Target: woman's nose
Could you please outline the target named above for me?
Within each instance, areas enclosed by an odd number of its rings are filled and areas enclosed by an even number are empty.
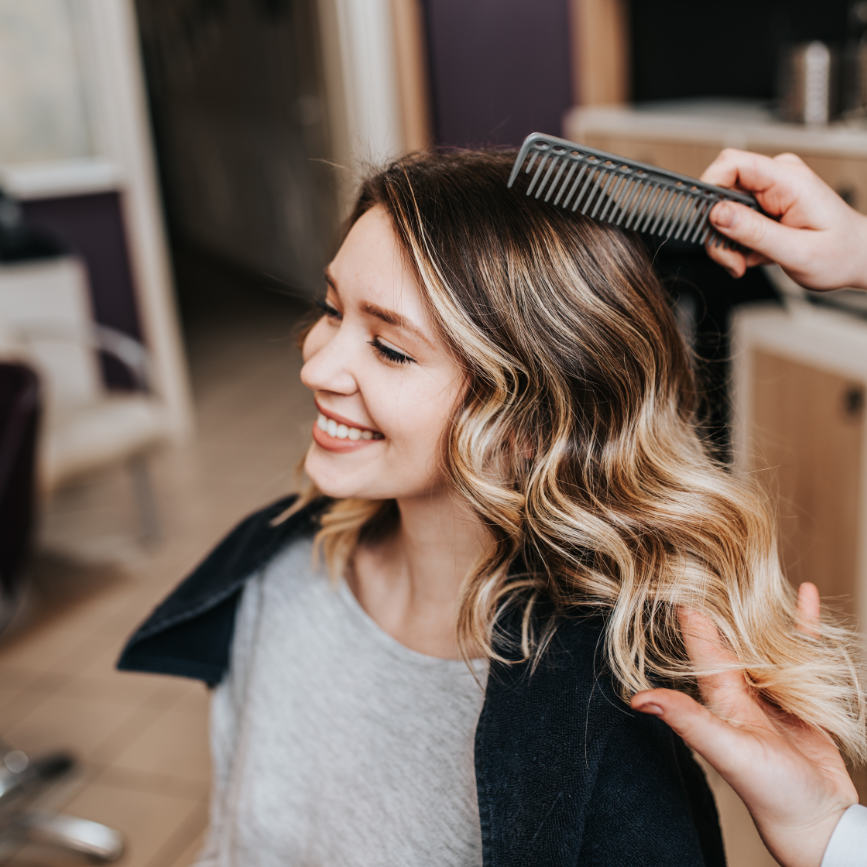
[[[355,378],[350,369],[350,353],[341,338],[341,329],[335,329],[323,321],[312,328],[304,343],[302,353],[304,360],[300,375],[302,383],[312,391],[328,391],[341,394],[352,394],[357,388]]]

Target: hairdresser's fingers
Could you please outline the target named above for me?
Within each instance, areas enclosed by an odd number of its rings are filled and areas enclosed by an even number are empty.
[[[814,637],[818,635],[817,627],[820,616],[820,598],[818,588],[811,582],[802,582],[798,590],[798,628],[803,632]]]
[[[714,206],[709,215],[709,220],[716,229],[727,237],[748,248],[776,262],[789,266],[800,266],[806,243],[805,230],[783,225],[744,205],[728,201],[723,201]]]
[[[749,268],[759,265],[769,264],[773,261],[768,257],[760,253],[753,251],[749,251],[746,255],[746,266]]]
[[[691,748],[700,755],[725,779],[746,805],[766,846],[781,865],[819,865],[831,834],[845,810],[859,798],[839,755],[825,755],[821,751],[814,757],[801,751],[801,745],[775,734],[727,725],[686,695],[671,690],[657,689],[636,694],[631,701],[634,709],[660,716]]]
[[[707,255],[715,262],[725,269],[732,277],[737,278],[741,277],[746,271],[747,267],[745,254],[737,250],[727,249],[721,246],[708,244],[706,248]]]
[[[740,765],[744,755],[746,740],[750,736],[716,717],[712,712],[689,696],[676,690],[654,689],[637,693],[632,697],[631,704],[633,709],[660,717],[693,749],[700,754],[727,779],[741,770]]]
[[[727,188],[736,188],[756,192],[766,189],[779,182],[786,172],[773,158],[764,155],[732,148],[723,149],[700,177],[703,182]]]
[[[741,278],[749,268],[770,262],[766,256],[753,251],[744,252],[739,250],[727,249],[717,245],[707,245],[706,250],[709,257],[723,267],[733,278]]]
[[[705,172],[702,179],[721,186],[739,189],[753,194],[763,210],[775,219],[770,219],[750,208],[731,202],[720,202],[710,213],[709,220],[722,234],[776,262],[797,282],[806,287],[819,290],[846,287],[867,288],[867,217],[853,209],[795,154],[781,154],[774,157],[730,149],[722,152]]]
[[[805,191],[819,183],[825,186],[796,154],[780,154],[774,157],[736,149],[724,149],[702,175],[702,180],[722,187],[736,189],[753,194],[765,211],[777,217],[784,215],[803,197]]]
[[[739,661],[733,652],[724,643],[716,627],[710,618],[696,610],[681,605],[678,609],[679,622],[686,650],[697,673],[698,686],[703,700],[710,710],[723,718],[757,726],[767,726],[767,719],[759,705],[747,688]],[[701,671],[727,667],[729,670],[703,675]]]

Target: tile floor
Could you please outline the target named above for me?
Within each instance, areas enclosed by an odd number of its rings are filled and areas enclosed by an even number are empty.
[[[312,404],[296,381],[299,361],[291,332],[300,310],[292,301],[251,284],[236,284],[208,266],[188,268],[182,305],[197,415],[197,433],[190,445],[161,451],[152,460],[165,534],[160,545],[144,550],[135,540],[136,520],[129,481],[122,472],[110,472],[60,492],[45,505],[39,530],[39,547],[28,568],[32,591],[15,623],[0,639],[0,737],[33,754],[64,747],[75,751],[81,763],[78,772],[40,797],[38,806],[101,821],[123,831],[128,841],[121,867],[185,867],[193,862],[206,824],[209,769],[207,746],[207,690],[196,682],[114,671],[113,664],[124,638],[223,532],[244,514],[296,487],[294,471],[308,440]],[[748,867],[772,866],[741,804],[712,771],[709,776],[718,798],[730,864]],[[66,867],[83,861],[29,845],[16,851],[0,850],[0,862],[15,867]]]

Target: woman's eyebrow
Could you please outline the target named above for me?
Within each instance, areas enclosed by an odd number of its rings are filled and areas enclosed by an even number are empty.
[[[410,319],[398,313],[367,301],[362,301],[360,307],[362,312],[394,326],[404,329],[426,343],[429,347],[434,348],[432,343],[425,335],[419,326],[415,325]],[[335,279],[326,268],[324,274],[325,280],[338,296],[340,295]]]

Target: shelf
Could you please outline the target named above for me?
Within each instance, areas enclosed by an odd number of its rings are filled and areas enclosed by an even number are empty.
[[[708,99],[644,104],[578,107],[569,112],[565,121],[565,128],[581,128],[604,129],[608,135],[623,135],[632,138],[667,138],[687,142],[705,143],[711,140],[723,147],[820,152],[829,155],[867,157],[867,122],[839,122],[823,126],[807,126],[782,122],[770,111],[766,104],[744,101]]]
[[[8,194],[21,201],[61,198],[116,191],[123,186],[122,174],[116,165],[107,160],[99,158],[80,158],[67,160],[0,165],[0,187]]]

